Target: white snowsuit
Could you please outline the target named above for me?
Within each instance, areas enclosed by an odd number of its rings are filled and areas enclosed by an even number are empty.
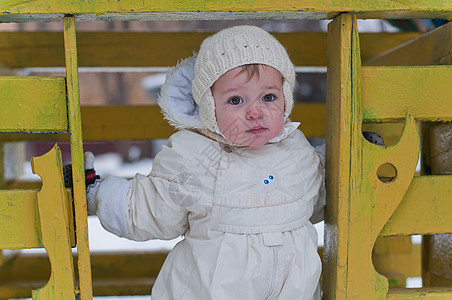
[[[234,147],[221,143],[189,130],[181,130],[170,137],[168,143],[155,158],[151,173],[147,176],[137,175],[130,181],[116,177],[108,177],[96,187],[97,214],[106,229],[120,236],[135,240],[162,239],[171,239],[181,235],[185,237],[168,255],[152,291],[152,300],[169,299],[216,299],[320,299],[318,284],[321,268],[321,263],[317,253],[317,234],[310,220],[314,212],[315,218],[322,218],[324,202],[324,180],[323,155],[317,153],[298,129],[279,142],[257,147]],[[178,97],[190,82],[190,76],[185,76],[187,71],[182,68],[169,75],[163,95],[167,100],[173,95]],[[165,109],[172,106],[170,101],[162,105],[167,118],[171,118]],[[175,81],[180,84],[173,94],[169,91]]]

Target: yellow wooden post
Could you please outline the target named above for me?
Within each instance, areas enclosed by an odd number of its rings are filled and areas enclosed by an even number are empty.
[[[345,256],[338,253],[342,247],[342,243],[346,243],[346,222],[348,215],[348,203],[345,201],[341,210],[338,205],[339,193],[339,183],[337,179],[341,175],[348,175],[347,165],[340,162],[340,158],[345,155],[339,152],[342,144],[350,143],[350,136],[337,125],[341,123],[341,113],[347,109],[346,102],[351,96],[351,84],[349,63],[351,59],[351,15],[342,14],[331,22],[328,29],[328,63],[326,137],[327,146],[326,151],[326,168],[327,202],[325,218],[325,246],[323,255],[324,269],[323,287],[325,299],[346,299],[346,293],[345,278],[347,261]]]
[[[64,38],[66,65],[67,97],[68,99],[68,114],[70,138],[73,176],[74,210],[75,210],[76,236],[78,254],[79,258],[78,261],[80,292],[80,300],[86,300],[92,299],[92,281],[91,276],[87,221],[87,211],[85,185],[83,152],[81,122],[80,109],[80,101],[78,77],[78,70],[76,40],[75,21],[73,16],[66,16],[64,19]]]
[[[1,187],[5,184],[4,171],[4,143],[0,142],[0,187]]]
[[[413,117],[406,112],[406,122],[400,141],[392,147],[380,147],[366,141],[362,135],[363,107],[361,87],[361,62],[356,17],[348,14],[342,14],[330,24],[328,46],[329,59],[328,64],[327,119],[327,193],[328,199],[326,215],[324,262],[326,266],[325,277],[325,299],[383,299],[388,291],[388,284],[386,278],[376,272],[372,262],[372,250],[376,240],[382,229],[401,201],[411,182],[416,167],[419,145],[419,137]],[[377,175],[378,169],[385,164],[391,164],[398,175],[389,182],[382,182]]]
[[[0,189],[3,187],[4,183],[4,148],[3,143],[0,142]],[[4,251],[0,249],[0,266],[2,266],[4,262],[3,252]]]

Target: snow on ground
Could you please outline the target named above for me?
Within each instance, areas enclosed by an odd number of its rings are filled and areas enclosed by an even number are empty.
[[[101,225],[97,217],[93,216],[88,217],[89,239],[90,251],[93,252],[118,251],[124,252],[125,251],[142,251],[171,250],[182,238],[167,241],[163,240],[154,240],[143,242],[138,242],[119,237],[106,231]]]

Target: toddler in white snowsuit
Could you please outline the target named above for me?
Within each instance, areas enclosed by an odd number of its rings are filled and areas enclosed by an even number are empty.
[[[283,46],[267,32],[254,26],[236,26],[219,32],[204,41],[197,56],[183,62],[169,72],[159,102],[166,119],[180,131],[172,135],[154,160],[152,170],[148,176],[138,174],[131,180],[111,176],[88,187],[88,211],[97,215],[105,228],[116,235],[134,240],[169,239],[185,236],[169,254],[152,290],[152,299],[194,299],[198,300],[245,299],[320,299],[319,281],[321,264],[317,251],[317,235],[312,223],[322,219],[325,204],[323,154],[316,151],[297,128],[299,124],[287,119],[293,107],[294,68]]]

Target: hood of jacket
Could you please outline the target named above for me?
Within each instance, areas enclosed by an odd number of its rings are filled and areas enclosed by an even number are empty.
[[[177,129],[182,129],[199,130],[204,128],[199,115],[199,107],[193,99],[192,88],[192,82],[195,76],[194,70],[194,66],[196,62],[196,56],[193,56],[178,63],[178,65],[170,69],[167,73],[166,79],[161,91],[158,102],[165,119],[167,119],[169,123]]]
[[[174,127],[179,130],[185,129],[194,131],[224,144],[234,146],[243,147],[233,143],[224,137],[219,131],[214,132],[206,128],[202,122],[200,117],[198,104],[193,100],[192,86],[192,82],[195,77],[195,73],[194,69],[196,61],[196,55],[179,62],[175,67],[170,69],[167,73],[166,79],[161,91],[158,102],[165,119]],[[287,115],[285,115],[285,123],[282,131],[278,136],[269,141],[269,143],[275,143],[284,139],[301,124],[298,122],[291,122]]]

